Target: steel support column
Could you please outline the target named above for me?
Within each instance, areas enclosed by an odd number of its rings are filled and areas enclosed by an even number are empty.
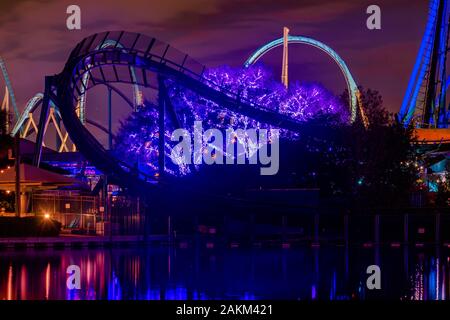
[[[108,87],[108,105],[107,103],[108,111],[108,149],[111,150],[112,148],[112,89]]]
[[[435,119],[434,116],[437,88],[436,76],[438,72],[439,50],[440,48],[441,28],[445,5],[445,1],[439,1],[438,13],[435,31],[431,62],[430,63],[430,70],[428,76],[428,81],[424,108],[423,123],[424,127],[437,126],[438,119]]]
[[[21,199],[20,168],[20,132],[17,132],[14,139],[15,147],[15,213],[16,217],[20,217],[22,208],[21,207]]]
[[[162,76],[158,76],[158,84],[159,88],[158,99],[158,128],[159,132],[158,141],[158,160],[159,174],[161,178],[164,175],[165,161],[165,123],[166,101],[166,88],[164,83],[164,79]]]
[[[50,97],[53,81],[53,76],[45,76],[45,88],[40,117],[37,135],[36,138],[35,150],[33,162],[33,165],[39,167],[41,159],[42,151],[42,145],[45,131],[45,127],[47,119],[49,114],[50,104]]]

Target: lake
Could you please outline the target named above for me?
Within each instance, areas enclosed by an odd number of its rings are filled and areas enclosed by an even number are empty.
[[[331,246],[316,248],[307,247],[284,249],[251,248],[217,249],[192,248],[178,249],[164,247],[97,249],[43,250],[31,249],[19,251],[0,251],[0,299],[61,299],[65,300],[86,299],[105,299],[109,300],[124,299],[165,300],[229,299],[250,300],[256,299],[323,300],[375,299],[406,300],[434,300],[449,299],[449,251],[445,249],[416,250],[404,248],[350,248]],[[367,290],[366,281],[369,276],[366,272],[367,266],[378,264],[381,269],[381,290]],[[69,265],[79,265],[81,274],[79,290],[69,290],[66,285],[68,275],[66,271]]]

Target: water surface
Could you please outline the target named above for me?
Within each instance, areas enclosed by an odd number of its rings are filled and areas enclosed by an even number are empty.
[[[193,299],[276,299],[309,300],[388,299],[397,300],[402,299],[433,300],[449,298],[449,251],[434,249],[418,251],[399,248],[373,249],[346,249],[342,247],[327,247],[313,248],[305,247],[286,249],[174,249],[164,248],[96,249],[0,251],[0,299],[156,299],[160,300]],[[371,291],[366,288],[366,267],[375,263],[381,267],[381,290]],[[75,264],[81,268],[81,290],[70,290],[66,288],[67,267]]]

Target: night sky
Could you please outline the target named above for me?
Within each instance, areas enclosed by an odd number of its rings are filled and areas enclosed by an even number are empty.
[[[29,98],[42,89],[44,76],[60,72],[72,48],[85,36],[107,30],[124,30],[143,33],[169,43],[209,67],[225,64],[240,66],[252,52],[265,43],[281,36],[283,26],[289,26],[292,35],[305,35],[324,42],[337,51],[346,62],[358,84],[378,90],[382,93],[387,108],[393,111],[398,111],[425,27],[428,8],[428,0],[379,0],[375,1],[355,0],[295,0],[291,1],[273,0],[128,0],[121,1],[95,0],[58,1],[54,0],[31,1],[19,0],[0,0],[0,54],[6,62],[21,110]],[[337,95],[345,89],[345,82],[337,66],[322,52],[302,45],[290,46],[290,81],[320,81]],[[382,30],[371,31],[366,28],[366,7],[374,2],[382,8]],[[69,31],[66,27],[66,7],[74,3],[81,7],[82,27],[80,31]],[[282,49],[278,48],[262,60],[272,68],[279,79]]]

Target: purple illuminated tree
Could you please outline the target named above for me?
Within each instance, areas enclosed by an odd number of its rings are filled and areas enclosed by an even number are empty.
[[[226,66],[208,70],[204,73],[204,81],[208,86],[228,94],[232,93],[261,107],[282,113],[301,122],[305,122],[320,116],[331,115],[341,123],[346,123],[349,117],[348,108],[336,97],[322,86],[318,84],[306,84],[294,83],[287,89],[280,83],[274,79],[270,71],[262,65],[234,68]],[[226,105],[221,105],[185,88],[174,81],[166,81],[171,102],[180,122],[181,126],[193,132],[194,121],[202,121],[204,128],[233,129],[262,128],[270,129],[269,125],[259,122],[244,115],[229,110]],[[136,163],[141,167],[145,165],[150,172],[157,172],[158,146],[158,112],[155,104],[147,102],[145,106],[134,113],[123,123],[116,138],[116,150],[120,156],[129,162]],[[168,166],[165,170],[176,175],[184,175],[190,172],[189,167],[181,167],[177,168]],[[294,138],[298,136],[282,129],[282,137],[289,138]],[[170,140],[170,127],[174,128],[174,124],[167,122],[166,141]],[[165,151],[167,158],[170,154],[173,145],[167,142]]]
[[[262,65],[258,64],[247,68],[232,68],[228,66],[224,66],[208,70],[204,73],[205,83],[215,89],[236,94],[240,97],[251,101],[260,107],[276,111],[290,116],[299,121],[306,121],[320,115],[338,115],[343,123],[347,121],[349,116],[348,109],[336,96],[319,84],[304,84],[293,82],[287,90],[282,84],[274,79],[272,73]],[[244,128],[249,127],[268,127],[263,124],[260,124],[244,115],[229,111],[226,105],[220,105],[181,87],[173,82],[170,92],[173,103],[181,112],[187,108],[196,120],[207,121],[209,125]]]

